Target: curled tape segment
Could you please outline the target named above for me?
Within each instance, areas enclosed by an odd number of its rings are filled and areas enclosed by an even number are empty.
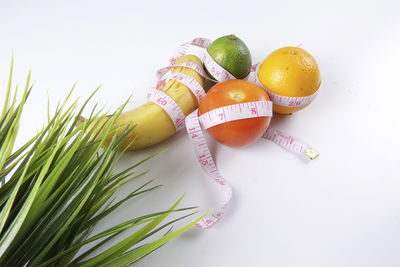
[[[205,129],[215,126],[219,124],[231,121],[243,119],[261,117],[265,117],[272,116],[272,101],[257,101],[255,102],[251,102],[232,105],[216,109],[203,114],[199,118],[201,126]]]
[[[277,129],[271,128],[269,127],[262,137],[275,143],[288,150],[288,151],[296,153],[307,156],[310,159],[314,159],[320,154],[312,148],[307,144],[299,140],[292,136],[281,131]]]
[[[189,75],[183,73],[175,72],[168,71],[165,75],[164,73],[163,79],[158,81],[157,86],[156,84],[156,89],[161,90],[166,84],[169,80],[174,80],[179,82],[186,86],[193,94],[196,98],[199,104],[206,94],[203,87],[201,85],[196,79]]]
[[[217,210],[208,217],[204,218],[197,226],[204,228],[212,227],[223,215],[228,206],[230,200],[232,196],[232,189],[219,172],[214,161],[202,132],[202,127],[205,129],[227,122],[242,119],[252,118],[266,116],[272,116],[272,101],[257,101],[255,102],[243,103],[234,105],[226,106],[211,111],[198,116],[198,110],[193,111],[185,120],[187,132],[194,148],[196,158],[206,177],[209,177],[217,183],[218,189],[223,198],[223,202]],[[277,129],[269,128],[262,137],[275,143],[292,152],[308,156],[310,159],[314,159],[319,154],[306,144],[287,134]]]
[[[170,59],[170,65],[175,65],[178,58],[186,54],[187,51],[189,50],[190,46],[196,46],[202,48],[206,48],[210,45],[211,41],[208,39],[200,37],[199,37],[197,38],[196,38],[190,42],[185,43],[179,46],[177,50],[176,50],[174,54]]]
[[[256,84],[265,90],[273,101],[260,101],[226,106],[206,113],[198,117],[198,109],[185,118],[183,112],[173,99],[161,91],[167,81],[172,79],[182,83],[190,89],[197,98],[199,102],[205,95],[204,89],[201,86],[193,77],[180,73],[172,73],[172,69],[176,67],[186,67],[194,70],[205,78],[212,80],[203,69],[203,67],[194,62],[185,62],[180,64],[176,64],[176,60],[187,53],[193,45],[204,50],[201,54],[200,58],[207,68],[213,77],[220,81],[236,78],[216,63],[207,52],[206,49],[210,43],[209,39],[201,38],[197,38],[192,41],[184,44],[180,46],[170,61],[171,65],[159,70],[156,75],[158,79],[157,89],[153,89],[148,92],[148,99],[163,108],[169,115],[174,123],[177,131],[181,130],[184,126],[186,121],[186,127],[188,135],[193,145],[196,157],[205,175],[215,181],[222,197],[222,203],[219,208],[203,219],[196,225],[202,228],[208,228],[213,226],[221,219],[227,208],[232,195],[232,189],[219,172],[214,161],[202,132],[202,127],[205,129],[230,121],[251,118],[266,116],[272,116],[272,103],[283,106],[294,107],[305,105],[310,103],[316,97],[317,92],[310,96],[304,97],[288,97],[275,94],[263,87],[259,80],[257,75],[259,64],[253,65],[250,73],[246,80]],[[277,129],[268,128],[262,137],[275,143],[294,153],[299,153],[313,159],[320,154],[306,144],[287,134]]]
[[[216,80],[212,79],[207,73],[203,71],[198,73],[207,79],[214,81],[221,82],[232,79],[237,79],[225,69],[218,64],[209,54],[206,48],[210,45],[211,41],[205,38],[197,38],[192,41],[185,43],[179,46],[177,50],[170,60],[171,66],[166,68],[170,68],[174,66],[178,58],[190,52],[190,48],[194,46],[197,48],[202,48],[203,50],[200,56],[200,60],[205,63],[204,64],[206,68],[209,72]],[[289,107],[298,107],[307,105],[311,103],[315,98],[318,94],[318,90],[313,94],[309,96],[303,97],[290,97],[277,94],[272,92],[266,88],[262,85],[258,78],[258,70],[261,63],[257,63],[252,66],[250,74],[244,79],[250,82],[256,84],[267,92],[272,102],[277,105]]]
[[[185,67],[193,69],[195,71],[204,77],[208,77],[209,78],[205,71],[204,70],[203,66],[200,65],[195,62],[185,62],[177,64],[168,66],[158,70],[156,73],[156,76],[158,80],[162,79],[170,70],[176,67]]]
[[[263,86],[258,77],[258,72],[260,64],[256,64],[252,66],[251,72],[245,79],[245,80],[255,84],[262,88],[269,96],[272,102],[277,105],[289,107],[297,107],[307,105],[309,104],[314,100],[318,93],[318,90],[313,94],[309,96],[303,97],[293,97],[283,96],[272,92]]]
[[[178,131],[184,128],[185,116],[182,110],[181,109],[172,98],[163,92],[154,88],[150,88],[147,93],[147,97],[148,101],[150,101],[158,105],[166,111],[175,125],[176,131]]]
[[[192,77],[188,75],[181,73],[172,73],[170,79],[175,80],[182,83],[183,84],[188,87],[197,99],[199,103],[206,94],[203,87]]]
[[[213,180],[217,183],[219,191],[222,197],[222,203],[221,207],[212,212],[211,214],[204,218],[195,225],[202,228],[207,228],[211,227],[217,223],[222,217],[226,210],[229,202],[232,196],[232,189],[226,181],[221,175],[218,170],[216,166],[205,139],[203,135],[198,116],[198,109],[197,109],[185,118],[187,132],[195,151],[196,157],[205,175]]]
[[[177,59],[182,56],[186,55],[190,50],[190,48],[194,46],[198,48],[203,48],[200,54],[196,53],[199,58],[204,64],[206,68],[209,72],[215,79],[211,78],[207,73],[203,71],[199,71],[198,73],[207,79],[217,82],[221,82],[232,79],[236,78],[225,69],[216,62],[214,60],[208,53],[206,48],[210,45],[211,41],[208,39],[199,37],[190,42],[185,43],[179,46],[172,57],[170,59],[170,66],[166,67],[167,69],[172,67],[182,65],[180,64],[176,64]],[[159,70],[162,73],[165,68]],[[160,79],[158,72],[157,73],[158,79]],[[193,67],[187,65],[184,67]]]
[[[209,54],[205,49],[204,56],[204,64],[206,68],[217,81],[221,82],[233,79],[237,79],[234,76],[216,62],[215,61]]]

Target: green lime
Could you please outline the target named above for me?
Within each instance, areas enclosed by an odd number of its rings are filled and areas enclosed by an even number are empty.
[[[217,39],[208,46],[207,50],[209,54],[213,59],[217,63],[231,74],[238,79],[243,79],[250,73],[252,61],[250,52],[248,48],[244,42],[235,35],[231,34],[231,35],[224,36]]]

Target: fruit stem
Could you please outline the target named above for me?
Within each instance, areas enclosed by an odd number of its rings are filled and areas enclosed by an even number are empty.
[[[228,34],[228,38],[232,40],[235,40],[239,38],[233,34],[230,34],[229,36]]]

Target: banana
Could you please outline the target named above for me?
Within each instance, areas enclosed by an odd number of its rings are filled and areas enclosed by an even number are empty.
[[[121,113],[115,123],[116,127],[124,125],[134,126],[131,132],[124,139],[122,143],[121,149],[128,148],[128,150],[135,150],[151,146],[160,142],[173,135],[176,131],[175,125],[167,113],[158,105],[150,101],[134,109]],[[172,98],[181,109],[186,116],[195,110],[199,104],[197,99],[186,85],[174,80],[169,80],[161,90]],[[175,67],[172,72],[186,74],[192,76],[204,89],[204,77],[192,69],[184,67]],[[193,55],[186,55],[178,58],[177,63],[192,62],[203,65],[199,58]],[[107,146],[114,134],[110,134],[105,141],[105,146]],[[120,135],[125,127],[120,127],[116,135]],[[97,125],[102,125],[102,122]]]

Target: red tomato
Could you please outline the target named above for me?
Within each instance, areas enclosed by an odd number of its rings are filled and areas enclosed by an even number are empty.
[[[230,80],[216,84],[210,89],[205,97],[201,101],[199,107],[199,115],[203,114],[209,111],[225,106],[242,103],[257,101],[269,101],[270,99],[266,92],[256,85],[243,80],[236,79],[234,80]],[[258,118],[241,119],[220,124],[207,129],[208,133],[212,136],[219,142],[228,146],[237,147],[248,145],[255,142],[257,140],[265,133],[270,123],[271,117],[256,117]]]

